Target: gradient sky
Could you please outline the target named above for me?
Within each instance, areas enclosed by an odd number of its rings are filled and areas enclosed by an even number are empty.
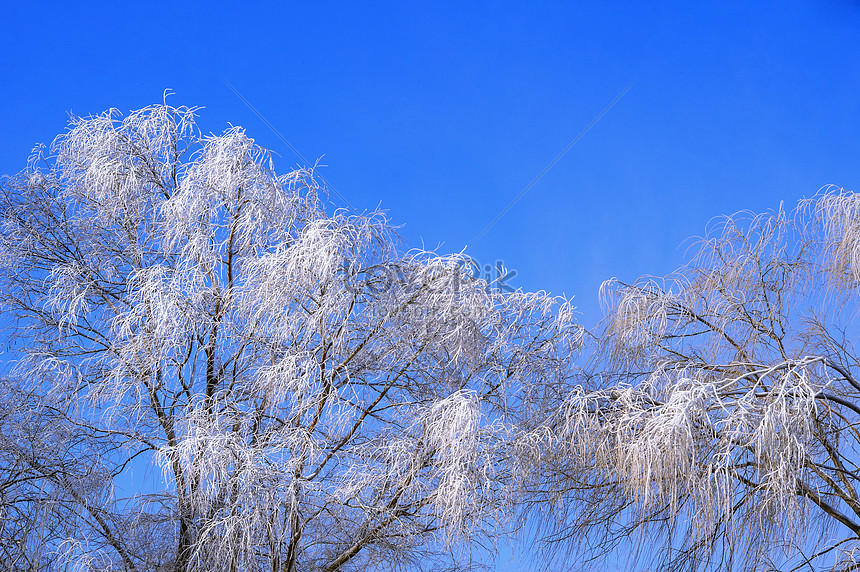
[[[166,87],[176,93],[168,100],[175,105],[202,106],[199,123],[205,132],[219,132],[231,124],[244,126],[251,137],[278,154],[278,171],[295,167],[301,161],[227,85],[232,85],[304,156],[328,165],[319,172],[358,210],[385,209],[409,245],[458,253],[486,226],[627,86],[631,89],[467,252],[484,265],[500,260],[516,272],[511,286],[573,296],[588,327],[600,318],[596,293],[603,279],[667,274],[681,264],[687,237],[702,234],[711,217],[746,209],[757,211],[793,204],[830,183],[860,192],[860,2],[844,0],[750,2],[461,2],[283,2],[252,6],[219,2],[58,3],[4,2],[0,12],[0,174],[21,170],[34,143],[49,143],[65,126],[68,112],[88,116],[114,106],[123,112],[159,102]]]
[[[296,166],[301,161],[225,83],[232,85],[308,160],[322,158],[324,178],[359,211],[383,207],[410,245],[455,252],[462,250],[629,84],[633,86],[604,117],[467,252],[484,265],[500,260],[517,272],[511,286],[574,296],[586,326],[600,318],[596,292],[603,279],[667,274],[682,262],[685,238],[701,234],[711,217],[745,209],[761,211],[811,195],[828,183],[860,191],[860,3],[841,0],[793,2],[706,2],[380,3],[284,2],[252,7],[223,3],[65,3],[61,6],[7,1],[0,10],[0,102],[0,174],[21,170],[34,143],[47,142],[64,129],[68,112],[86,116],[114,107],[124,112],[160,101],[165,88],[174,90],[173,105],[204,106],[200,120],[203,131],[221,132],[229,123],[244,126],[251,137],[279,154],[279,171]]]

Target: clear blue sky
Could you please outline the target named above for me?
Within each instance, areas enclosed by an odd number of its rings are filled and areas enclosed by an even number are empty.
[[[587,325],[598,319],[597,288],[605,278],[669,273],[681,262],[685,237],[701,233],[710,217],[743,209],[759,211],[812,194],[827,183],[860,191],[860,3],[847,0],[776,2],[594,2],[488,3],[452,2],[280,2],[251,7],[233,3],[53,3],[5,2],[0,10],[3,32],[0,36],[0,173],[18,172],[35,142],[48,142],[64,128],[68,111],[85,116],[114,106],[124,112],[160,101],[164,88],[172,88],[174,105],[205,106],[200,121],[205,131],[220,131],[230,123],[244,126],[253,138],[280,154],[280,171],[296,165],[299,160],[224,83],[233,84],[308,160],[323,157],[325,178],[359,210],[383,207],[411,245],[459,252],[630,82],[633,87],[468,253],[486,265],[500,259],[517,272],[513,286],[574,296]]]
[[[744,209],[760,211],[813,194],[826,183],[860,191],[860,2],[845,0],[769,2],[315,2],[309,0],[248,6],[220,2],[52,3],[4,2],[0,12],[0,173],[23,169],[31,148],[64,130],[68,112],[87,116],[114,106],[124,112],[160,101],[165,87],[174,90],[173,105],[205,106],[200,119],[203,130],[219,132],[230,123],[244,126],[252,137],[279,154],[279,171],[295,166],[299,160],[224,83],[229,82],[308,159],[323,157],[325,178],[359,210],[385,208],[410,245],[460,252],[628,84],[632,88],[524,197],[467,252],[483,263],[502,260],[517,273],[512,286],[574,296],[587,326],[599,319],[597,288],[605,278],[669,273],[682,262],[684,239],[702,232],[711,217]]]

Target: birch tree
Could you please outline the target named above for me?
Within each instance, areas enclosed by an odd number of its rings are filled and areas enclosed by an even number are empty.
[[[601,559],[631,554],[641,569],[692,570],[852,570],[860,568],[860,432],[860,355],[857,351],[860,274],[860,194],[829,187],[788,213],[784,208],[758,215],[744,213],[719,220],[699,243],[688,263],[673,275],[660,279],[647,277],[633,283],[610,280],[601,289],[606,313],[590,363],[546,424],[553,455],[542,455],[534,483],[534,503],[557,556]]]
[[[122,115],[114,109],[98,116],[75,118],[49,149],[37,150],[25,172],[4,180],[0,200],[0,293],[17,365],[5,387],[20,379],[52,426],[63,429],[62,439],[17,442],[17,455],[2,462],[26,464],[40,493],[9,508],[59,511],[42,542],[54,568],[142,571],[161,570],[323,571],[467,566],[469,541],[493,542],[518,498],[516,460],[521,457],[526,386],[565,379],[581,336],[569,303],[541,293],[504,293],[469,275],[464,257],[412,251],[404,253],[383,212],[360,214],[330,208],[311,168],[276,175],[268,154],[237,126],[207,137],[198,129],[195,110],[164,103]],[[158,469],[149,485],[128,491],[130,470],[150,464]],[[6,512],[6,526],[28,522]],[[3,527],[4,542],[19,534]]]

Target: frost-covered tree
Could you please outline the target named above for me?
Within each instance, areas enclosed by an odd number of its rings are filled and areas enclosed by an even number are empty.
[[[113,444],[111,439],[95,439],[92,431],[71,421],[68,416],[45,401],[42,395],[21,387],[12,380],[4,379],[0,396],[0,541],[0,569],[18,572],[65,570],[63,551],[56,549],[70,540],[69,531],[76,530],[78,535],[96,533],[92,543],[103,547],[116,542],[113,531],[118,526],[117,517],[103,510],[102,500],[112,478],[99,458]]]
[[[533,500],[559,556],[578,551],[598,559],[633,554],[643,568],[678,570],[767,570],[860,569],[860,355],[856,346],[860,332],[860,195],[828,187],[790,213],[782,209],[757,216],[742,214],[721,219],[701,241],[687,265],[666,279],[646,278],[632,284],[611,280],[602,289],[606,313],[589,366],[547,425],[548,445],[540,459]]]
[[[311,169],[276,176],[266,152],[237,127],[209,137],[200,134],[193,109],[162,104],[121,116],[115,109],[98,116],[74,119],[48,150],[37,151],[26,171],[3,181],[0,195],[0,295],[16,365],[10,376],[35,403],[16,419],[17,434],[3,434],[0,470],[13,475],[17,466],[32,479],[14,483],[27,502],[9,501],[4,517],[1,544],[23,537],[22,550],[40,544],[42,568],[125,570],[324,571],[460,566],[458,555],[471,539],[492,542],[517,498],[516,461],[528,438],[517,425],[525,416],[527,386],[564,381],[580,336],[568,303],[543,294],[503,293],[470,276],[461,257],[402,251],[384,214],[329,210]]]

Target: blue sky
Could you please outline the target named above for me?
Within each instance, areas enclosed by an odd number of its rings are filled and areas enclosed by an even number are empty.
[[[237,3],[129,3],[70,2],[60,5],[8,2],[0,10],[4,27],[0,40],[0,92],[4,118],[0,125],[0,173],[18,172],[35,142],[48,142],[65,127],[68,111],[87,116],[114,106],[124,112],[160,101],[165,87],[174,90],[173,105],[203,106],[202,129],[219,132],[230,123],[244,126],[258,142],[280,154],[278,169],[294,167],[300,161],[226,85],[228,81],[310,161],[322,157],[323,175],[358,210],[385,208],[410,245],[460,252],[628,84],[632,88],[526,195],[467,252],[485,265],[500,260],[516,272],[512,286],[574,296],[587,326],[599,319],[597,288],[605,278],[669,273],[682,262],[684,239],[701,233],[711,217],[744,209],[759,211],[814,194],[825,183],[860,190],[860,3],[842,0],[744,3],[678,2],[406,3],[288,2],[243,6]]]
[[[701,234],[711,217],[745,209],[761,211],[811,195],[828,183],[860,191],[860,2],[845,0],[772,2],[355,2],[205,3],[5,2],[0,10],[0,174],[22,170],[33,144],[50,142],[65,126],[68,112],[86,116],[114,107],[124,112],[161,101],[163,90],[171,88],[173,105],[201,106],[202,130],[219,132],[231,124],[244,126],[257,141],[280,155],[275,164],[283,172],[300,160],[226,84],[234,86],[303,156],[327,165],[320,173],[358,210],[385,208],[409,244],[455,253],[463,249],[628,85],[630,89],[467,253],[485,265],[501,260],[516,273],[511,286],[574,296],[586,326],[600,319],[596,293],[602,280],[672,272],[683,260],[685,238]]]

